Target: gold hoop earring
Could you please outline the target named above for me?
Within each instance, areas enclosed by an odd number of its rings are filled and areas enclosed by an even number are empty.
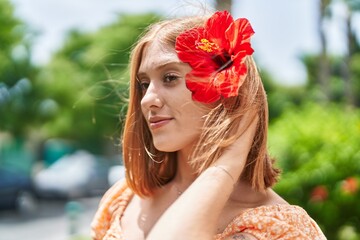
[[[160,164],[164,162],[165,158],[164,158],[160,161],[158,161],[154,159],[155,155],[150,152],[147,148],[146,146],[145,149],[145,150],[150,159],[155,163]]]

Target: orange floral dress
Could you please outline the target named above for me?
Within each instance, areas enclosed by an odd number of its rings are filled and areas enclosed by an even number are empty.
[[[214,236],[214,240],[221,240],[234,234],[242,232],[251,234],[259,239],[279,239],[286,240],[290,239],[309,240],[322,240],[326,238],[316,223],[307,213],[303,208],[293,205],[280,205],[275,205],[263,206],[246,210],[231,221],[223,232]],[[93,240],[124,240],[121,229],[120,220],[127,206],[134,194],[127,186],[125,182],[119,182],[109,189],[102,199],[91,225],[91,232]]]

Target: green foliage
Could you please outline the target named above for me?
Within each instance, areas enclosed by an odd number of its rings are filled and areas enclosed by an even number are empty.
[[[103,27],[95,33],[83,33],[77,30],[70,31],[63,47],[54,56],[51,62],[43,68],[37,79],[37,88],[42,89],[42,98],[52,103],[52,112],[47,123],[42,126],[42,130],[50,137],[57,137],[75,140],[80,143],[79,147],[95,152],[102,151],[102,143],[109,139],[113,141],[118,138],[127,107],[126,101],[128,90],[128,64],[131,47],[146,27],[153,22],[159,20],[158,16],[151,14],[143,15],[119,15],[118,21]],[[50,111],[42,111],[46,114]]]
[[[320,60],[320,55],[305,55],[301,58],[306,68],[308,77],[306,87],[307,93],[307,99],[313,100],[318,102],[322,102],[327,100],[340,103],[345,102],[345,91],[344,82],[342,74],[342,69],[344,61],[341,57],[329,56],[327,57],[329,65],[329,76],[327,80],[327,89],[328,93],[326,93],[318,81],[319,76]],[[324,95],[328,94],[328,96]]]
[[[30,64],[30,44],[29,39],[31,33],[23,22],[14,16],[14,8],[10,1],[0,0],[0,63],[0,130],[10,132],[14,135],[19,136],[25,135],[29,127],[37,121],[37,117],[33,115],[34,107],[37,100],[37,92],[33,87],[33,78],[36,73],[36,69]]]
[[[357,73],[359,68],[359,63],[360,43],[357,30],[353,27],[356,21],[355,14],[358,14],[360,9],[360,1],[356,0],[342,0],[343,6],[347,13],[343,17],[343,19],[336,19],[336,21],[342,21],[342,34],[345,40],[346,52],[340,55],[331,55],[326,52],[328,44],[326,38],[321,41],[321,48],[322,50],[320,54],[312,54],[303,55],[302,60],[307,70],[308,75],[307,90],[310,94],[310,98],[318,102],[330,102],[345,103],[354,106],[360,107],[360,88],[359,83],[360,77]],[[320,3],[319,13],[320,19],[318,28],[320,37],[326,35],[325,29],[323,29],[321,25],[326,18],[333,18],[332,10],[332,6],[339,3],[339,1],[322,0]],[[326,15],[326,12],[331,13]]]
[[[14,16],[14,8],[12,4],[8,1],[6,1],[2,0],[1,2],[0,0],[0,23],[1,21],[0,29],[0,48],[2,52],[9,52],[12,46],[13,46],[21,42],[22,36],[22,32],[16,31],[20,26],[21,22],[17,19]]]
[[[354,54],[351,59],[350,64],[350,69],[352,74],[351,79],[352,77],[352,86],[354,94],[354,99],[356,106],[360,106],[360,51],[359,49],[358,53]]]
[[[29,58],[30,54],[29,47],[30,45],[29,40],[30,32],[25,24],[19,19],[15,17],[14,12],[14,8],[10,1],[5,0],[1,0],[0,3],[0,73],[0,82],[5,84],[10,87],[14,85],[18,80],[24,77],[28,77],[28,74],[30,70]]]
[[[359,146],[360,138],[360,110],[348,108],[339,105],[319,105],[307,103],[300,108],[289,109],[269,127],[269,148],[273,156],[278,159],[278,164],[283,171],[281,179],[274,189],[290,203],[303,206],[315,220],[319,223],[328,239],[335,239],[343,233],[343,229],[349,227],[360,234],[360,206],[358,202],[360,195],[360,150]]]
[[[302,103],[304,99],[305,91],[306,90],[304,86],[284,86],[276,83],[272,78],[270,74],[266,71],[262,71],[260,73],[265,90],[267,94],[269,111],[269,118],[271,122],[281,116],[281,115],[286,109],[291,107],[298,106]]]

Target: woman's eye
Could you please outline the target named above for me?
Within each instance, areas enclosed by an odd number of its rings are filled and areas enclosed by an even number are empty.
[[[166,83],[170,83],[179,79],[180,77],[178,75],[172,74],[166,74],[164,77],[164,82]]]
[[[139,82],[139,85],[142,91],[146,91],[148,89],[149,85],[149,83],[147,82]]]

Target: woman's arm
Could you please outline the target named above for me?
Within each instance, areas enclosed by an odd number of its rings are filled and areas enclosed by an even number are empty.
[[[212,239],[216,233],[216,228],[221,211],[227,202],[235,184],[234,179],[238,179],[242,171],[252,144],[257,123],[257,118],[251,124],[247,130],[227,149],[217,161],[215,166],[210,167],[201,174],[179,198],[176,202],[172,204],[166,212],[162,216],[153,228],[147,239],[150,240],[169,239],[173,240],[180,239],[193,240]]]

